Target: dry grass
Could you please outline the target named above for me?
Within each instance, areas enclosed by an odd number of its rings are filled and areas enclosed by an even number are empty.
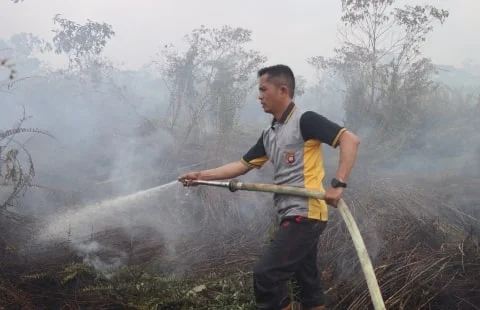
[[[2,292],[5,302],[1,306],[14,305],[58,306],[69,305],[72,309],[87,305],[99,307],[140,308],[155,304],[161,309],[192,309],[207,305],[211,309],[234,309],[227,306],[243,304],[244,309],[251,307],[252,295],[250,270],[260,254],[274,214],[267,204],[271,195],[240,192],[232,194],[222,189],[198,187],[190,195],[203,202],[195,215],[200,227],[193,233],[185,234],[172,245],[152,230],[144,229],[142,234],[136,236],[137,242],[132,244],[130,236],[120,229],[101,232],[88,237],[128,253],[127,267],[114,274],[113,278],[104,278],[82,262],[67,242],[39,250],[35,256],[20,256],[20,251],[3,252],[2,264]],[[477,223],[474,219],[479,217],[478,192],[480,180],[452,179],[424,180],[397,175],[372,178],[376,182],[354,181],[346,199],[358,223],[372,258],[387,309],[480,309],[480,262]],[[337,212],[331,208],[331,220],[319,243],[320,263],[329,309],[371,309],[370,297],[349,235]],[[10,227],[7,231],[13,232],[12,225],[23,225],[21,218],[7,220],[2,228]],[[141,280],[148,287],[141,297],[134,284]],[[193,299],[186,292],[199,285],[206,285]],[[167,220],[181,221],[180,213],[172,212]],[[105,261],[113,254],[106,251],[99,254]],[[8,247],[5,239],[3,247]]]
[[[476,279],[479,275],[480,269],[478,234],[479,225],[475,218],[479,218],[480,209],[474,199],[479,195],[472,192],[466,197],[455,188],[462,185],[464,190],[471,191],[480,186],[480,180],[468,180],[449,179],[436,181],[430,180],[417,180],[404,176],[393,176],[388,178],[384,177],[366,187],[364,182],[354,187],[355,193],[348,197],[349,204],[354,211],[375,266],[378,280],[388,309],[469,309],[473,305],[480,306],[478,295],[480,284]],[[367,289],[353,248],[344,226],[339,220],[338,215],[333,213],[329,229],[321,240],[322,269],[326,270],[327,290],[332,309],[367,309],[371,307]]]

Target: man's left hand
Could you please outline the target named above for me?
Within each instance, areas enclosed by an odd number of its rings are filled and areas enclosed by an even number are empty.
[[[342,197],[343,192],[344,188],[342,187],[336,188],[330,187],[332,188],[328,188],[325,192],[325,198],[324,198],[327,204],[332,206],[336,208],[339,201]]]

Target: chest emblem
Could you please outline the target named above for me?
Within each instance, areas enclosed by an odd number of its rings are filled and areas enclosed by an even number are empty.
[[[295,154],[295,152],[287,152],[289,151],[285,152],[285,159],[286,163],[291,164],[293,164],[294,163],[296,159]]]

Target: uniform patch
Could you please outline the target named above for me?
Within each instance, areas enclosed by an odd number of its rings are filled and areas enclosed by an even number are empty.
[[[286,151],[285,156],[286,163],[291,164],[293,164],[294,163],[296,159],[295,154],[295,152],[287,152]]]

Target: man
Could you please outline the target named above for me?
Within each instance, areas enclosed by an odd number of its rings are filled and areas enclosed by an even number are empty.
[[[324,191],[323,185],[324,171],[322,155],[322,144],[327,144],[335,148],[340,145],[339,166],[330,187],[325,192],[325,201],[311,198],[274,194],[274,202],[280,221],[280,225],[268,249],[254,268],[254,289],[257,309],[291,309],[291,303],[287,289],[287,282],[291,277],[295,276],[300,287],[300,296],[304,309],[325,309],[324,305],[323,290],[316,265],[318,238],[325,228],[328,218],[327,203],[335,207],[342,196],[348,177],[355,162],[359,141],[357,136],[326,118],[312,111],[301,111],[293,101],[295,86],[295,79],[290,67],[283,65],[276,65],[259,70],[259,99],[265,112],[273,115],[272,123],[263,131],[256,144],[238,161],[213,169],[188,173],[179,177],[179,181],[183,182],[186,186],[193,185],[192,180],[221,180],[234,178],[245,174],[253,168],[259,168],[269,159],[274,167],[274,184],[304,187]]]

